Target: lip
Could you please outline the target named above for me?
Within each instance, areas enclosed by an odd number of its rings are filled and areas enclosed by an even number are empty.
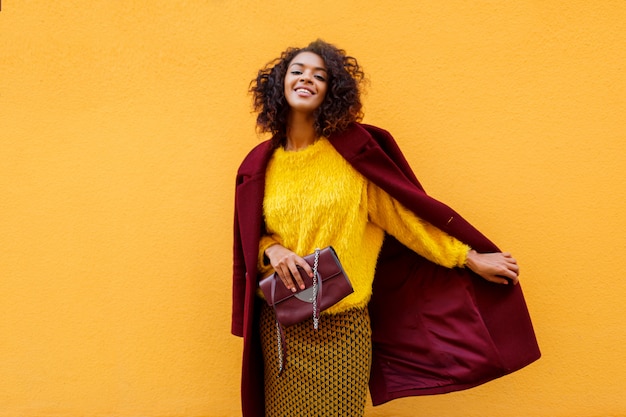
[[[312,89],[302,86],[296,86],[298,87],[294,88],[294,92],[297,94],[306,94],[299,91],[297,90],[306,90],[310,95],[314,95],[315,93]]]

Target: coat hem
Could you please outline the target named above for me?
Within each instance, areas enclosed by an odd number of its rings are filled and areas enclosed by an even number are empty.
[[[540,353],[536,358],[531,359],[520,364],[513,368],[508,369],[500,374],[488,377],[481,380],[464,383],[455,383],[447,385],[443,385],[434,387],[416,388],[409,389],[391,392],[388,392],[384,395],[376,395],[370,391],[373,406],[378,406],[396,399],[409,397],[420,396],[444,394],[470,389],[500,378],[515,372],[523,368],[540,359],[541,355]]]

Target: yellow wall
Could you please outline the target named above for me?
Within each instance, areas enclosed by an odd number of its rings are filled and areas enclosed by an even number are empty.
[[[544,355],[540,361],[517,373],[469,391],[442,396],[404,399],[366,411],[368,416],[626,416],[626,180],[626,3],[622,1],[477,1],[401,0],[392,2],[320,0],[316,2],[212,0],[27,1],[3,0],[0,15],[0,417],[95,416],[132,417],[238,416],[241,341],[229,334],[232,203],[235,170],[242,157],[257,141],[247,88],[257,69],[290,45],[303,45],[318,36],[337,44],[360,59],[372,81],[365,100],[366,122],[383,126],[395,135],[428,191],[457,209],[521,261],[523,285]]]

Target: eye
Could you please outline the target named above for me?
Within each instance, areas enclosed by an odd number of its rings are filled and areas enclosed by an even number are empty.
[[[301,71],[297,70],[292,70],[291,73],[293,75],[301,75],[302,73]]]
[[[324,76],[317,74],[319,75],[315,75],[314,77],[319,80],[322,81],[326,81],[326,78]]]

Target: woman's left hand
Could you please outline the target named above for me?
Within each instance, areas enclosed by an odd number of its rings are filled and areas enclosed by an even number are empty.
[[[510,253],[503,253],[499,252],[493,253],[477,253],[474,249],[467,253],[467,259],[466,266],[474,272],[490,282],[501,284],[517,284],[519,280],[519,267],[516,261]]]

